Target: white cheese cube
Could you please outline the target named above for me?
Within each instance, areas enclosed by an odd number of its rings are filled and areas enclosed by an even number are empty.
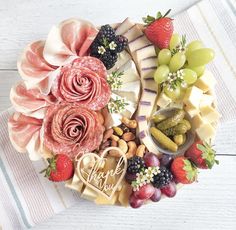
[[[204,92],[206,92],[211,89],[215,87],[216,81],[213,75],[209,70],[205,70],[204,74],[200,77],[199,78],[195,83],[194,85],[201,89]]]
[[[197,129],[205,123],[201,115],[199,114],[196,115],[192,118],[191,123],[193,130],[196,130]]]
[[[160,108],[164,108],[168,106],[172,101],[167,95],[166,97],[166,94],[162,92],[158,98],[157,103],[157,104]]]
[[[190,118],[192,118],[199,113],[199,110],[194,107],[190,105],[188,105],[184,107],[184,109]]]
[[[98,194],[98,193],[87,186],[86,186],[84,190],[81,195],[81,199],[82,198],[93,201],[94,200],[97,198]]]
[[[220,118],[220,114],[211,106],[204,106],[206,107],[202,107],[200,110],[202,116],[204,120],[210,123],[212,123],[217,122]]]
[[[201,108],[207,106],[212,106],[212,105],[214,101],[214,97],[212,95],[204,94],[203,95],[201,99],[199,107]]]
[[[79,192],[81,192],[84,184],[83,183],[77,175],[77,173],[74,173],[74,175],[72,179],[66,182],[65,187],[75,190]]]
[[[214,139],[215,135],[215,130],[211,124],[207,123],[204,124],[200,126],[200,127],[196,129],[196,132],[199,138],[204,141],[208,142],[212,139]]]
[[[199,109],[200,102],[203,94],[203,91],[198,88],[194,86],[191,87],[186,90],[186,93],[184,97],[183,101],[186,105],[191,106],[197,109]]]

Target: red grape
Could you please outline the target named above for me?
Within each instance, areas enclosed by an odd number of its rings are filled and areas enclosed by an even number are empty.
[[[161,190],[157,188],[155,188],[155,190],[153,194],[150,198],[153,202],[158,202],[161,198]]]
[[[139,190],[134,192],[134,196],[138,198],[139,199],[145,200],[150,198],[153,194],[155,190],[155,189],[152,184],[146,184],[139,188]]]
[[[145,165],[148,167],[153,167],[160,166],[160,162],[157,156],[154,154],[150,152],[149,152],[145,154],[144,159]]]
[[[167,154],[163,154],[161,160],[161,165],[166,166],[164,167],[169,167],[173,160],[173,157]]]
[[[144,200],[140,199],[139,199],[132,193],[129,198],[129,203],[132,208],[137,208],[141,207],[144,203]]]
[[[168,197],[174,197],[176,195],[177,191],[176,184],[174,182],[170,182],[169,184],[161,188],[161,192]]]

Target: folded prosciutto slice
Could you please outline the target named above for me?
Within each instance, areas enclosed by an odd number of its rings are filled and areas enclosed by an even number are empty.
[[[98,32],[96,28],[89,22],[84,20],[80,20],[72,18],[62,22],[58,25],[53,27],[49,33],[46,42],[44,50],[44,57],[51,65],[60,66],[71,56],[84,56],[88,54],[87,51]]]
[[[21,76],[25,82],[27,88],[33,88],[38,87],[42,92],[45,91],[45,81],[48,82],[48,78],[53,78],[54,80],[54,76],[52,73],[57,67],[51,65],[44,59],[43,55],[43,51],[45,42],[43,41],[37,41],[28,45],[23,52],[22,56],[20,58],[17,63],[18,70]],[[48,94],[48,89],[47,92]]]
[[[16,110],[17,111],[22,113],[28,116],[33,117],[40,119],[43,119],[45,115],[46,111],[46,107],[56,102],[56,98],[52,95],[42,95],[39,90],[39,89],[36,88],[27,90],[25,85],[24,82],[19,82],[18,84],[13,87],[12,88],[10,92],[10,99],[12,104]]]
[[[42,119],[38,119],[26,116],[18,112],[15,112],[9,119],[8,124],[9,136],[12,143],[15,149],[19,152],[24,153],[28,151],[31,160],[38,160],[42,155],[41,149],[42,143],[40,135],[40,133],[42,126]]]

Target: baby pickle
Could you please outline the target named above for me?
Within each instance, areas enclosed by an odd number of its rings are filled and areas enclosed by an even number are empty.
[[[181,133],[180,135],[175,135],[173,138],[174,142],[179,146],[184,144],[184,137]]]
[[[170,150],[174,152],[176,152],[178,148],[177,144],[172,141],[172,140],[159,130],[157,128],[153,127],[151,127],[150,130],[152,136],[165,148]]]
[[[189,121],[185,119],[183,119],[183,120],[178,123],[180,124],[184,124],[187,128],[187,130],[190,130],[191,129],[191,125]]]
[[[156,122],[156,124],[166,119],[167,117],[164,115],[160,114],[158,115],[154,115],[152,119],[155,124]]]
[[[179,124],[175,126],[162,131],[165,135],[169,136],[173,136],[186,133],[188,130],[187,126],[183,124]]]
[[[185,114],[184,110],[180,109],[177,109],[175,113],[172,117],[170,117],[165,120],[164,120],[157,125],[157,128],[161,130],[162,131],[177,125],[180,121],[182,121],[185,115]]]

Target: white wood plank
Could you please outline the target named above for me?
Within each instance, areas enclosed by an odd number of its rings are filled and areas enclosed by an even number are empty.
[[[75,206],[57,215],[48,221],[35,228],[35,230],[54,229],[60,230],[65,229],[91,229],[114,229],[128,229],[132,230],[151,229],[172,230],[170,229],[180,230],[185,229],[198,230],[235,229],[236,225],[236,201],[235,197],[236,191],[236,182],[235,178],[236,172],[236,157],[217,157],[220,161],[220,165],[215,167],[211,170],[202,170],[199,175],[199,182],[191,185],[187,185],[178,192],[175,198],[162,200],[160,203],[153,203],[136,210],[129,208],[125,208],[105,206],[96,206],[89,202],[82,200]]]
[[[45,1],[33,0],[30,1],[26,0],[0,0],[0,13],[1,17],[0,24],[0,54],[0,69],[9,69],[16,68],[16,60],[22,50],[29,42],[41,39],[45,39],[52,25],[71,17],[76,17],[89,20],[97,25],[122,21],[128,16],[137,21],[141,21],[143,16],[148,14],[155,15],[158,10],[165,12],[170,8],[172,8],[172,14],[174,14],[198,1],[199,0],[168,0],[164,1],[148,0],[143,1],[131,0],[128,1],[124,0],[115,1],[105,0],[68,0],[49,0]]]
[[[0,71],[0,112],[10,107],[11,105],[9,98],[9,95],[11,87],[18,81],[22,79],[20,78],[19,74],[15,71]]]

